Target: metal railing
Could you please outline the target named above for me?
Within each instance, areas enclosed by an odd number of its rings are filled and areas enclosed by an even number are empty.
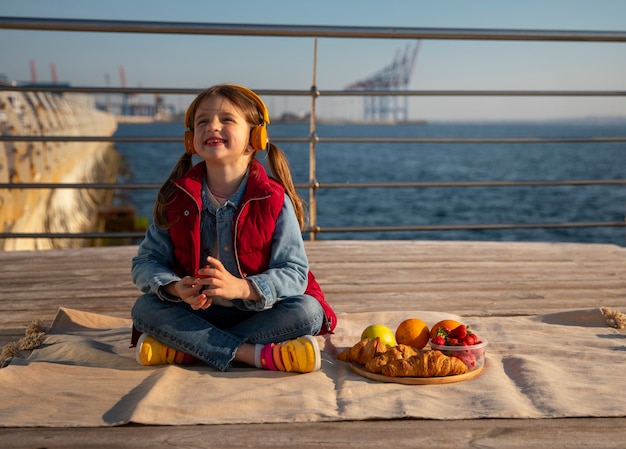
[[[325,90],[318,87],[316,82],[317,62],[317,38],[424,39],[522,41],[610,42],[626,43],[626,31],[497,30],[475,29],[399,28],[377,27],[270,25],[88,20],[0,17],[0,29],[20,30],[205,35],[307,37],[315,39],[312,83],[310,88],[301,90],[257,89],[261,96],[309,97],[311,101],[310,127],[308,136],[289,138],[274,138],[273,142],[290,142],[309,143],[309,181],[295,187],[308,189],[310,221],[307,231],[313,241],[320,232],[336,232],[468,230],[599,227],[626,227],[624,221],[520,224],[424,225],[364,227],[320,227],[317,223],[317,191],[321,189],[364,188],[396,188],[542,186],[626,185],[626,179],[598,180],[524,181],[441,182],[328,183],[317,180],[315,146],[330,143],[458,143],[486,144],[503,143],[605,143],[626,142],[626,136],[581,138],[395,138],[325,137],[317,135],[316,103],[320,97],[372,97],[376,96],[427,97],[625,97],[626,91],[618,90],[397,90],[390,91],[370,90]],[[0,84],[0,91],[13,91],[106,94],[166,94],[195,95],[198,90],[190,88],[118,88],[91,86],[74,87],[64,86],[12,86]],[[45,142],[180,142],[180,138],[163,137],[35,136],[0,136],[0,141]],[[50,189],[59,188],[128,190],[137,189],[157,189],[161,184],[85,183],[10,183],[0,183],[0,189]],[[0,238],[128,238],[141,237],[143,232],[95,233],[0,233]]]

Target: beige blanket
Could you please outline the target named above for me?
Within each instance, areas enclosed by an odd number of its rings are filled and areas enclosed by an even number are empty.
[[[336,334],[326,338],[318,337],[323,350],[322,370],[308,374],[279,373],[240,367],[223,374],[204,365],[148,367],[138,366],[129,345],[130,321],[61,308],[44,343],[27,359],[15,359],[0,372],[0,426],[31,426],[111,426],[131,423],[172,425],[328,421],[407,418],[442,419],[586,417],[626,417],[626,333],[608,326],[600,309],[578,310],[528,317],[462,318],[482,337],[489,341],[486,366],[478,377],[463,382],[441,385],[407,385],[380,383],[361,377],[335,358],[337,351],[356,343],[363,328],[372,323],[383,323],[394,329],[403,319],[416,316],[431,324],[450,315],[421,311],[367,313],[342,315]]]

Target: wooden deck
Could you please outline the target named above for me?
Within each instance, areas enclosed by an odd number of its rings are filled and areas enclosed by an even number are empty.
[[[607,306],[622,311],[626,311],[626,248],[608,245],[532,243],[381,241],[321,241],[306,243],[311,265],[328,298],[338,312],[417,309],[448,312],[465,316],[492,316],[531,315],[567,309]],[[64,428],[0,428],[0,447],[22,448],[149,447],[166,444],[170,447],[292,447],[296,448],[347,447],[369,448],[458,447],[556,448],[571,447],[622,447],[626,438],[626,418],[517,420],[513,419],[446,421],[412,420],[283,424],[159,427],[131,425],[113,428],[68,429]],[[52,320],[59,306],[126,318],[138,292],[129,279],[130,260],[137,250],[134,246],[35,252],[0,252],[0,344],[19,339],[32,319]]]

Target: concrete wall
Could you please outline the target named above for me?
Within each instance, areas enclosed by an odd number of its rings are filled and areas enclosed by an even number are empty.
[[[120,156],[110,143],[102,142],[0,142],[0,183],[69,183],[114,182],[119,169]],[[35,92],[16,92],[0,91],[0,135],[84,136],[111,136],[118,127],[114,116],[95,109],[92,97],[78,94],[54,94]],[[111,200],[112,191],[91,189],[12,189],[0,188],[0,231],[20,233],[41,232],[88,232],[99,228],[98,208]],[[0,239],[0,250],[27,250],[87,246],[91,242],[81,239]]]

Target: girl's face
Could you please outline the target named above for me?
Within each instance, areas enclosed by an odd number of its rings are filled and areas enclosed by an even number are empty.
[[[194,146],[197,153],[201,158],[208,162],[226,165],[231,164],[243,163],[247,164],[251,155],[254,151],[249,144],[249,139],[251,128],[241,111],[232,104],[229,100],[222,96],[212,95],[201,101],[196,112],[193,125],[194,129]]]

